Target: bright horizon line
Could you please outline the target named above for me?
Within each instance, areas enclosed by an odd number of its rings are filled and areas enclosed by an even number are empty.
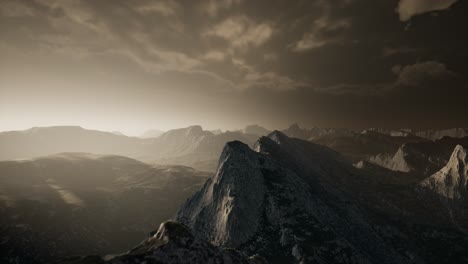
[[[162,132],[166,132],[171,130],[187,128],[193,126],[201,126],[204,131],[209,131],[220,130],[224,132],[229,131],[236,131],[241,130],[248,126],[253,125],[258,125],[268,130],[272,131],[279,128],[271,129],[262,125],[256,124],[252,124],[246,125],[242,128],[232,128],[228,129],[214,128],[208,128],[202,125],[196,124],[180,126],[181,127],[175,127],[168,129],[163,129],[155,127],[153,128],[149,128],[145,130],[138,132],[128,132],[131,130],[125,129],[107,129],[89,126],[85,125],[71,124],[59,124],[55,125],[46,125],[40,126],[36,125],[25,127],[21,127],[9,129],[0,130],[0,133],[7,132],[24,131],[29,130],[35,128],[40,128],[63,127],[79,127],[86,130],[91,130],[111,133],[115,132],[119,132],[127,136],[134,137],[138,137],[151,130],[158,130]],[[300,127],[305,127],[304,125]]]
[[[284,128],[276,128],[272,129],[262,125],[258,124],[250,124],[246,125],[242,128],[220,129],[222,128],[208,128],[202,125],[196,124],[182,126],[178,127],[174,127],[169,129],[153,128],[149,128],[143,131],[139,132],[128,132],[131,130],[113,129],[107,129],[87,126],[85,125],[70,124],[66,125],[62,124],[56,125],[50,125],[38,126],[36,125],[28,127],[16,128],[4,130],[0,130],[0,133],[7,132],[24,131],[36,128],[66,127],[79,127],[86,130],[90,130],[113,133],[119,132],[126,136],[133,137],[140,137],[145,133],[151,130],[158,130],[163,133],[171,130],[187,128],[193,126],[201,126],[204,131],[208,131],[221,130],[222,132],[231,131],[236,131],[243,130],[245,127],[250,126],[257,125],[266,129],[270,131],[277,130],[281,130],[286,129],[294,124],[298,124],[302,128],[323,128],[338,129],[343,128],[355,131],[361,131],[372,128],[378,129],[399,130],[404,130],[408,129],[417,131],[432,130],[442,130],[464,128],[462,127],[433,128],[422,129],[400,128],[388,128],[372,127],[360,129],[356,129],[343,127],[328,127],[314,126],[310,127],[299,124],[297,122],[293,122],[288,126]]]

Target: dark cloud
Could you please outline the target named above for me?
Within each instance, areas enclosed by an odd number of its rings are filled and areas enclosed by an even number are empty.
[[[377,126],[377,111],[383,119],[388,116],[384,111],[399,109],[388,123],[410,122],[402,109],[412,112],[412,116],[419,116],[419,107],[425,107],[419,98],[424,97],[426,102],[444,98],[444,103],[449,104],[449,95],[441,97],[439,92],[445,89],[458,92],[454,101],[467,95],[467,75],[468,39],[462,25],[466,23],[467,1],[436,1],[310,0],[283,1],[279,0],[229,0],[211,1],[142,0],[132,1],[120,0],[106,1],[2,0],[0,4],[0,69],[3,74],[21,73],[34,75],[37,71],[51,78],[29,83],[39,93],[40,87],[56,87],[46,90],[52,95],[64,92],[82,94],[74,90],[80,84],[94,86],[106,91],[117,89],[122,96],[140,98],[144,105],[136,107],[146,109],[153,114],[162,109],[148,103],[148,98],[193,98],[194,102],[185,101],[187,109],[191,107],[204,113],[229,101],[223,113],[235,117],[234,127],[243,123],[267,123],[273,126],[284,126],[291,117],[305,124],[348,126]],[[437,110],[457,127],[468,121],[453,115],[468,114],[468,106],[446,107]],[[0,91],[4,99],[13,93],[7,88],[24,82],[11,78],[4,78]],[[214,124],[221,119],[219,111],[211,110],[210,124]],[[69,83],[57,85],[52,80],[61,78],[66,75]],[[429,13],[450,8],[450,12],[441,12],[437,17]],[[166,107],[178,113],[174,102]],[[24,97],[34,96],[24,87]],[[264,110],[252,116],[256,106]],[[412,107],[406,98],[410,98],[415,102]],[[415,91],[424,93],[417,97]]]
[[[406,21],[410,20],[413,16],[433,11],[438,11],[447,9],[458,0],[400,0],[397,10],[401,21]]]
[[[397,65],[392,68],[392,70],[398,77],[396,83],[397,85],[412,86],[417,86],[427,81],[440,80],[444,80],[451,78],[455,78],[456,74],[447,69],[446,65],[442,63],[435,61],[427,61],[405,66]]]

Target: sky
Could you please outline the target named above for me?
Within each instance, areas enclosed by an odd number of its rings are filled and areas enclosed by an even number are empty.
[[[425,129],[430,128],[468,127],[468,37],[466,33],[468,1],[446,0],[254,0],[207,0],[201,1],[147,0],[0,0],[0,131],[25,129],[35,126],[74,125],[109,131],[117,130],[130,135],[138,135],[148,129],[169,129],[198,124],[207,129],[236,129],[252,124],[259,124],[271,129],[284,128],[296,122],[304,126],[363,128],[369,127]]]

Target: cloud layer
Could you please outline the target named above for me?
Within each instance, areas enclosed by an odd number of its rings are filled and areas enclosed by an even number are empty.
[[[447,9],[458,0],[400,0],[397,10],[399,14],[401,21],[406,21],[410,20],[413,16],[433,11],[439,11]]]
[[[460,95],[435,105],[431,111],[448,116],[461,112],[468,113],[468,106],[461,110],[446,104],[467,94],[468,54],[468,40],[463,25],[466,21],[467,2],[452,0],[414,0],[386,1],[364,0],[299,0],[293,1],[199,0],[189,1],[167,0],[114,0],[110,1],[75,0],[67,1],[45,0],[2,0],[0,6],[0,113],[21,113],[20,106],[33,105],[48,115],[59,111],[50,107],[58,102],[75,107],[70,113],[82,116],[77,102],[93,105],[94,112],[108,111],[139,117],[128,121],[144,123],[156,117],[167,123],[179,116],[191,116],[186,125],[198,122],[241,124],[250,122],[267,123],[274,127],[285,126],[292,117],[306,124],[349,126],[380,121],[372,114],[378,100],[387,100],[377,106],[384,114],[395,106],[411,111],[429,101],[442,100],[441,91],[451,91]],[[405,120],[407,116],[402,112],[396,120]],[[22,118],[8,119],[11,123]],[[411,99],[413,103],[402,104]],[[58,120],[69,120],[61,116]]]

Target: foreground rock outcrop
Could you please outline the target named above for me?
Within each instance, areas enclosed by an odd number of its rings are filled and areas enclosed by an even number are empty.
[[[229,264],[258,264],[267,263],[259,256],[247,257],[235,249],[227,249],[215,246],[208,242],[193,235],[189,228],[180,223],[172,221],[165,221],[161,226],[139,245],[126,253],[121,255],[109,258],[105,261],[102,257],[93,256],[70,258],[62,261],[60,264],[120,264],[143,263],[149,264],[153,263],[164,264],[212,264],[216,263]]]

